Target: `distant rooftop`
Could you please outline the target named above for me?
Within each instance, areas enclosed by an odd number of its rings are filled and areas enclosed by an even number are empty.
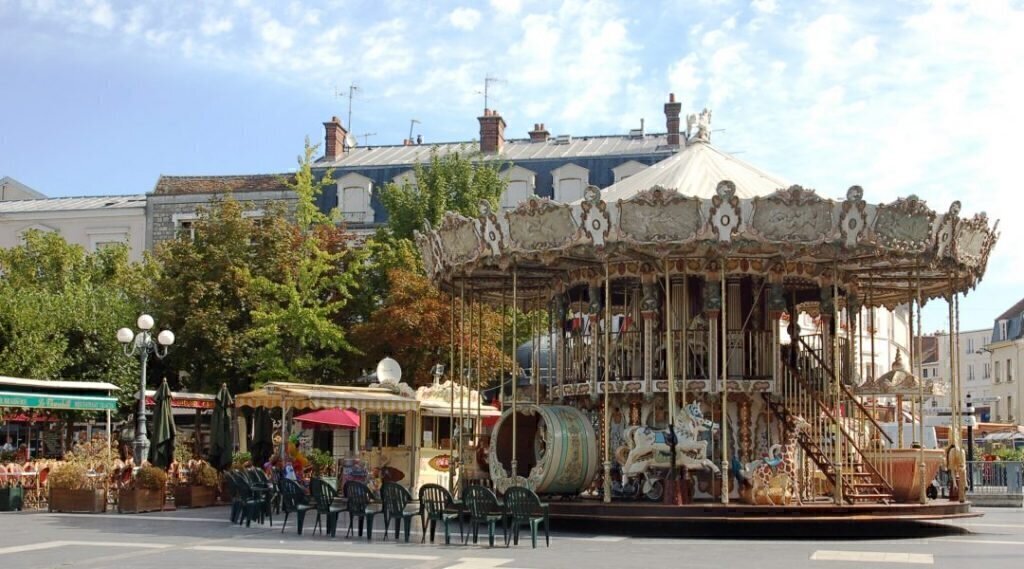
[[[161,175],[156,184],[153,194],[164,195],[187,194],[218,194],[230,192],[267,191],[287,191],[291,189],[283,183],[285,179],[290,181],[294,180],[294,174],[288,173],[272,174],[207,176],[173,176]]]
[[[5,176],[0,179],[0,202],[27,199],[46,199],[45,195],[37,191],[9,176]]]
[[[532,141],[528,139],[513,139],[505,141],[502,153],[487,155],[487,159],[512,162],[536,160],[643,155],[661,152],[668,156],[678,148],[667,146],[667,134],[648,134],[644,135],[557,136],[544,141]],[[452,152],[476,152],[479,148],[479,141],[462,141],[431,144],[411,145],[364,146],[348,149],[340,160],[329,160],[323,157],[315,164],[319,167],[353,168],[360,167],[410,165],[427,160],[433,148],[443,155]]]
[[[146,195],[122,195],[120,196],[90,196],[68,197],[6,201],[0,202],[0,213],[26,213],[89,210],[116,209],[145,208],[146,202]]]

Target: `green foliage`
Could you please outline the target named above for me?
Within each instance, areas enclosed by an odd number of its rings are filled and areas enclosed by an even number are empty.
[[[153,272],[152,264],[129,264],[127,247],[121,246],[106,248],[89,254],[81,246],[68,244],[59,234],[28,231],[21,245],[0,252],[0,374],[30,378],[109,381],[123,388],[120,394],[123,404],[128,404],[138,378],[138,360],[125,357],[115,337],[116,330],[135,321],[144,303],[148,278]]]
[[[148,465],[142,467],[136,472],[134,480],[135,488],[140,489],[155,490],[159,491],[165,489],[167,481],[167,475],[165,471],[157,467]]]
[[[50,473],[47,482],[48,486],[52,489],[71,490],[93,489],[90,477],[88,475],[88,470],[83,464],[71,462],[61,464],[53,469]]]
[[[252,457],[250,452],[235,452],[232,456],[232,469],[240,469],[252,464]]]
[[[176,437],[174,447],[174,462],[176,462],[180,465],[184,465],[194,458],[194,455],[192,442],[181,437]]]
[[[407,181],[400,185],[389,183],[383,188],[380,198],[389,215],[388,225],[396,238],[411,239],[415,230],[421,230],[425,220],[435,227],[440,223],[445,212],[452,211],[468,216],[478,216],[480,201],[488,201],[495,209],[508,181],[499,174],[505,164],[499,162],[481,160],[482,155],[467,148],[441,155],[436,147],[433,147],[427,164],[417,162],[414,166],[415,185]]]
[[[314,476],[331,476],[334,464],[334,459],[331,454],[319,449],[313,449],[308,455],[309,462],[313,469]]]
[[[220,479],[218,471],[209,464],[203,461],[192,476],[194,485],[209,487],[218,487],[220,484]]]
[[[993,454],[1001,460],[1006,461],[1024,461],[1024,449],[1002,448],[993,451]]]

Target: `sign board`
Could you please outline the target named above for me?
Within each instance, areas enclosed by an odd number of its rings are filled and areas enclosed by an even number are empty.
[[[938,416],[930,416],[925,419],[925,425],[933,427],[936,426],[952,427],[952,417],[948,415],[940,415]],[[977,427],[978,423],[977,418],[973,415],[964,415],[961,419],[961,427]]]
[[[112,397],[34,394],[7,392],[0,392],[0,407],[38,408],[47,409],[94,411],[99,410],[117,410],[117,399]]]
[[[981,397],[971,397],[970,400],[972,404],[987,403],[994,403],[1000,401],[1002,397],[996,396],[983,396]]]
[[[947,416],[952,414],[952,409],[949,407],[932,407],[927,409],[926,410],[926,414],[935,415],[947,415]],[[965,416],[972,415],[976,412],[974,408],[964,407],[961,411],[961,415]]]

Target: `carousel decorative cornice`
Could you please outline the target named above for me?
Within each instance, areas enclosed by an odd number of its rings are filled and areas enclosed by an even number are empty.
[[[862,187],[852,185],[843,201],[822,198],[812,190],[793,185],[766,195],[741,199],[735,182],[721,179],[708,199],[680,194],[674,189],[655,186],[624,199],[606,202],[598,188],[589,186],[582,201],[569,204],[533,196],[511,211],[495,212],[485,203],[476,219],[448,212],[437,229],[426,227],[415,235],[429,276],[440,285],[450,285],[454,276],[467,275],[500,283],[499,277],[513,264],[519,268],[522,293],[548,288],[556,277],[571,287],[591,280],[589,270],[609,261],[618,275],[638,276],[642,271],[637,263],[618,271],[618,263],[687,258],[694,272],[718,272],[724,259],[726,274],[757,274],[776,282],[798,279],[818,280],[835,275],[842,285],[860,285],[862,296],[870,296],[876,305],[893,306],[902,302],[913,285],[907,275],[918,270],[926,299],[966,292],[980,281],[998,234],[983,212],[970,218],[959,218],[960,202],[954,202],[945,214],[937,214],[915,195],[878,205],[866,203]],[[682,264],[674,263],[670,267],[678,273]],[[875,294],[865,294],[869,285]]]

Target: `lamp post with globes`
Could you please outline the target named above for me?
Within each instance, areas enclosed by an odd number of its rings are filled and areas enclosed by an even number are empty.
[[[148,359],[151,353],[160,359],[166,356],[170,347],[174,342],[174,334],[169,330],[163,330],[154,338],[151,332],[154,325],[154,319],[149,314],[142,314],[137,321],[137,325],[140,331],[136,333],[129,328],[122,328],[117,331],[117,339],[122,344],[126,356],[139,356],[141,368],[139,391],[138,411],[136,417],[136,425],[134,449],[134,463],[139,467],[148,454],[149,446],[145,415],[145,399],[147,364]]]

